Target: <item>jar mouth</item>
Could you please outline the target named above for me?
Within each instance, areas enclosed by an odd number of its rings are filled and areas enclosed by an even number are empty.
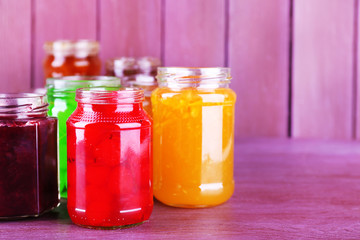
[[[136,88],[114,87],[91,87],[89,88],[80,88],[76,90],[76,96],[75,100],[79,103],[98,104],[112,104],[133,103],[141,103],[144,99],[144,90],[140,88]]]
[[[0,117],[15,118],[43,117],[47,116],[48,106],[47,99],[45,95],[38,94],[34,93],[20,93],[18,94],[0,94]]]
[[[182,86],[194,87],[209,86],[227,86],[230,82],[231,79],[230,68],[224,67],[206,67],[202,68],[198,67],[158,67],[158,74],[156,77],[158,80],[160,86],[166,86],[170,85],[179,84]]]
[[[46,87],[50,95],[51,94],[58,94],[75,93],[76,89],[80,88],[93,87],[121,87],[121,82],[120,78],[116,77],[108,76],[64,76],[66,77],[52,78],[48,78],[46,81]]]

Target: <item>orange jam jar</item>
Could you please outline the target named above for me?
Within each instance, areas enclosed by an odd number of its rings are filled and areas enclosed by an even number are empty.
[[[159,67],[157,76],[159,87],[152,94],[153,116],[153,130],[154,196],[164,204],[177,207],[194,208],[214,206],[223,203],[229,199],[234,192],[233,167],[234,129],[234,110],[236,95],[228,86],[231,78],[229,68],[175,68]]]
[[[74,73],[73,75],[90,76],[96,76],[100,75],[101,71],[101,61],[99,57],[99,53],[100,49],[99,42],[90,40],[79,40],[74,43],[75,50]]]
[[[101,70],[101,61],[99,57],[99,44],[97,41],[85,40],[74,41],[64,40],[57,40],[59,41],[47,42],[44,44],[44,48],[46,55],[43,65],[45,79],[50,78],[66,76],[78,75],[82,75],[91,76],[99,75]]]

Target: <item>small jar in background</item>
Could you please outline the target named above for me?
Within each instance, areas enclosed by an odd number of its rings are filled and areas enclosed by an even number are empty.
[[[98,42],[97,41],[85,40],[79,40],[74,43],[75,49],[74,73],[74,74],[71,75],[91,76],[95,76],[100,75],[101,69],[101,61],[99,57],[99,53],[100,47]]]
[[[76,224],[84,227],[109,229],[125,227],[141,223],[150,218],[153,206],[152,179],[152,122],[142,107],[143,95],[143,90],[132,88],[80,88],[76,93],[77,108],[67,121],[68,189],[68,199],[67,206],[70,218]]]
[[[140,74],[156,77],[157,73],[157,68],[161,66],[161,62],[160,59],[152,57],[142,57],[137,60],[137,63],[139,67],[139,70]]]
[[[11,218],[31,216],[37,216],[56,207],[59,202],[57,158],[57,118],[47,117],[48,106],[45,96],[36,94],[0,94],[0,185],[0,218]]]
[[[44,44],[44,48],[46,55],[43,65],[45,79],[50,78],[66,76],[78,75],[87,76],[93,76],[100,75],[101,69],[101,61],[99,57],[99,44],[97,41],[87,40],[72,41],[66,40],[57,40],[59,41],[47,42]]]
[[[151,97],[152,91],[156,89],[157,87],[157,82],[155,78],[155,77],[148,75],[143,74],[139,74],[135,76],[135,80],[126,82],[128,87],[133,87],[140,88],[144,90],[144,99],[143,106],[145,111],[151,116],[152,116],[152,110]]]
[[[83,87],[99,87],[103,86],[116,87],[120,87],[120,79],[116,77],[98,76],[91,77],[85,76],[68,76],[64,77],[47,79],[47,94],[49,102],[49,116],[57,117],[59,122],[58,126],[59,162],[59,176],[60,194],[62,198],[67,198],[67,157],[66,126],[66,121],[76,108],[77,104],[75,100],[75,95],[76,89]]]
[[[43,63],[43,67],[45,79],[55,77],[74,75],[74,56],[75,50],[73,42],[68,40],[57,40],[59,41],[47,42],[44,45],[44,49],[46,53],[46,56]]]
[[[236,95],[229,87],[231,77],[229,68],[192,68],[160,67],[157,75],[159,86],[152,94],[153,114],[154,190],[154,196],[163,203],[171,206],[191,208],[215,206],[225,202],[230,198],[234,190],[233,170],[234,132],[234,110]]]
[[[139,72],[138,66],[135,58],[129,57],[118,57],[120,58],[115,58],[107,60],[106,63],[106,75],[111,76],[115,76],[121,78],[122,84],[124,86],[128,86],[127,81],[132,81],[136,78],[135,77]]]
[[[142,88],[144,92],[145,99],[143,103],[143,106],[146,112],[152,117],[151,93],[157,86],[157,82],[155,77],[157,73],[157,68],[162,65],[160,59],[152,57],[143,57],[136,60],[135,58],[121,57],[123,58],[119,58],[111,59],[107,62],[107,75],[117,76],[122,78],[124,80],[122,82],[123,86],[131,87],[135,87]]]

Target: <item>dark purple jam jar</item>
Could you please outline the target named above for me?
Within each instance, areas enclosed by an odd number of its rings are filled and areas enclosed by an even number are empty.
[[[48,106],[45,96],[36,94],[0,94],[0,219],[13,218],[31,216],[37,216],[57,206],[59,202],[57,166],[57,119],[52,117],[47,117]]]

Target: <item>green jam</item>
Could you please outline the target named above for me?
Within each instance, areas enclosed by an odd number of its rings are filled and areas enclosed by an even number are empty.
[[[76,89],[86,87],[120,87],[120,79],[115,77],[96,76],[92,77],[78,76],[68,76],[70,77],[52,78],[47,79],[47,91],[49,106],[48,116],[58,117],[58,150],[59,172],[59,180],[60,196],[63,198],[67,198],[67,145],[66,122],[67,120],[77,107],[77,103],[75,100],[75,95]]]

